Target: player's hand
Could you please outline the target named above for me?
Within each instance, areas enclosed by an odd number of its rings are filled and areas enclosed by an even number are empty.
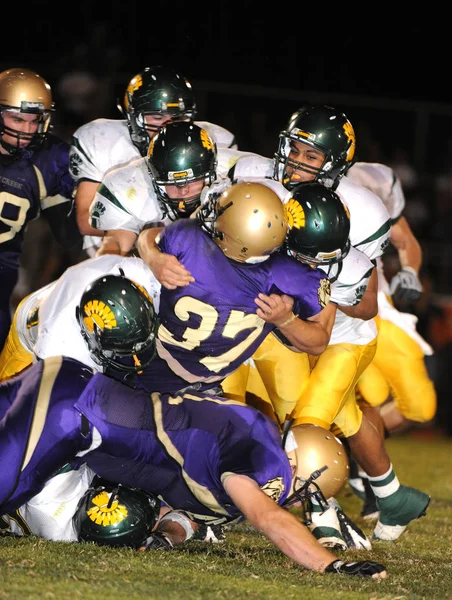
[[[374,579],[386,579],[387,573],[385,566],[381,564],[371,561],[366,561],[345,563],[339,560],[336,560],[326,567],[325,573],[336,573],[348,575],[353,575],[361,577],[370,577]]]
[[[154,258],[152,265],[152,270],[155,276],[162,286],[170,290],[185,286],[195,281],[194,277],[191,274],[175,256],[163,253],[158,253],[160,254]]]
[[[421,297],[422,291],[422,285],[414,269],[410,267],[404,267],[397,273],[393,277],[390,284],[390,294],[395,302],[415,302]]]
[[[152,534],[144,541],[142,546],[138,550],[142,552],[158,549],[162,549],[168,551],[173,549],[174,547],[167,534],[161,532],[157,532]]]
[[[271,294],[269,297],[261,292],[255,300],[258,307],[255,313],[263,320],[278,326],[291,319],[294,302],[294,299],[288,295],[282,294],[283,295]]]

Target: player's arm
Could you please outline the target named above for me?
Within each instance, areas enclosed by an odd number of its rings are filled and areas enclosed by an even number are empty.
[[[113,230],[107,231],[102,239],[101,245],[97,251],[95,256],[100,256],[106,254],[118,254],[124,256],[126,256],[134,246],[138,236],[135,232],[128,230],[122,230]]]
[[[138,235],[137,246],[138,252],[140,256],[148,265],[159,282],[168,289],[175,289],[180,286],[185,286],[194,281],[189,271],[180,263],[176,257],[170,254],[163,253],[157,245],[158,236],[164,227],[156,227],[154,228],[145,229]]]
[[[340,310],[345,314],[351,317],[365,320],[369,320],[375,317],[378,312],[378,278],[377,269],[374,268],[371,275],[365,292],[358,304],[351,306],[345,306],[339,305],[337,310]]]
[[[244,475],[231,475],[224,481],[224,487],[234,504],[243,514],[252,526],[260,531],[286,555],[305,568],[317,571],[322,571],[337,558],[324,547],[320,545],[311,533],[293,514],[279,506],[261,490],[255,481]]]
[[[387,573],[384,567],[376,563],[367,562],[361,563],[353,563],[351,567],[337,560],[337,557],[319,543],[307,528],[293,514],[279,506],[259,488],[255,481],[244,475],[230,475],[224,482],[225,489],[235,505],[242,513],[253,527],[262,532],[280,551],[303,567],[314,571],[323,572],[351,574],[376,578],[385,578]],[[355,566],[355,572],[350,571]]]
[[[90,207],[100,182],[86,181],[81,181],[78,185],[76,190],[75,201],[77,224],[81,234],[86,235],[103,237],[104,232],[95,228],[90,225]]]
[[[402,216],[397,222],[393,224],[391,228],[390,239],[391,243],[394,245],[398,252],[400,264],[402,268],[409,267],[413,269],[417,274],[419,272],[422,262],[422,250],[418,241],[412,231],[405,217]]]
[[[397,248],[401,270],[392,278],[390,286],[390,292],[395,301],[405,301],[414,302],[419,299],[422,292],[422,285],[419,279],[418,275],[422,262],[422,250],[420,245],[413,233],[406,219],[402,216],[397,222],[392,225],[391,230],[390,241]]]
[[[320,312],[306,320],[299,318],[292,312],[293,304],[293,298],[284,294],[283,295],[271,294],[270,296],[260,293],[255,301],[258,306],[257,315],[267,322],[273,323],[281,332],[290,344],[299,351],[315,355],[321,354],[328,345],[335,318],[337,307],[334,302],[330,302]]]

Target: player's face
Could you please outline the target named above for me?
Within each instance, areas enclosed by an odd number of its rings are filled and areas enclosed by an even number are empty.
[[[286,173],[290,178],[291,183],[311,182],[315,177],[315,173],[306,172],[293,166],[293,162],[301,163],[312,169],[317,170],[322,166],[325,159],[325,154],[319,150],[315,149],[304,143],[291,140],[290,142],[289,163],[286,168]]]
[[[41,121],[41,117],[37,115],[17,113],[17,112],[6,110],[1,113],[6,130],[3,136],[4,142],[13,146],[24,147],[28,146],[37,130]]]
[[[174,116],[167,114],[148,114],[144,116],[145,122],[146,130],[149,136],[150,140],[152,140],[158,132],[160,128],[167,124],[178,121],[182,121],[186,119],[174,118]]]
[[[199,195],[205,185],[203,180],[198,180],[200,181],[190,182],[183,186],[179,185],[167,185],[165,189],[167,194],[169,198],[173,199],[186,198]]]
[[[203,180],[199,180],[182,185],[169,185],[165,186],[166,192],[168,196],[171,200],[180,200],[178,209],[181,213],[185,213],[187,208],[189,208],[188,215],[193,211],[193,205],[197,206],[199,203],[199,198],[205,184]]]

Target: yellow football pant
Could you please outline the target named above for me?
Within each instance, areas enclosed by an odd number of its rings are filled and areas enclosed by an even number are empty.
[[[24,348],[19,339],[17,331],[17,316],[25,297],[19,304],[16,309],[10,329],[5,343],[0,355],[0,381],[4,381],[10,378],[32,364],[33,359],[33,355]]]
[[[398,411],[407,419],[417,422],[428,422],[436,415],[437,401],[436,391],[425,365],[424,353],[418,344],[405,332],[398,326],[387,320],[376,319],[379,332],[377,350],[374,358],[369,368],[361,376],[357,386],[357,390],[365,402],[371,406],[378,406],[385,402],[391,393]]]
[[[278,420],[282,424],[289,415],[295,418],[295,424],[314,423],[330,430],[335,423],[333,431],[342,436],[349,437],[358,431],[361,425],[362,413],[356,401],[355,386],[361,375],[373,359],[376,349],[376,339],[367,345],[339,344],[330,345],[323,354],[317,357],[289,350],[272,335],[268,335],[253,357],[256,369],[248,366],[248,371],[236,372],[222,383],[226,395],[235,399],[239,396],[243,397],[245,384],[247,403],[249,393],[259,396],[262,402],[271,403]],[[260,392],[262,382],[267,394]],[[257,381],[259,373],[261,382]]]

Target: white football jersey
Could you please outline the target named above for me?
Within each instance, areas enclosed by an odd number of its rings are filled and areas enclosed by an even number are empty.
[[[164,216],[163,210],[154,190],[145,159],[140,157],[121,167],[110,170],[105,176],[95,195],[90,208],[90,224],[94,227],[104,231],[121,229],[131,231],[138,235],[146,224],[152,223],[165,225],[171,222],[169,218]]]
[[[391,218],[392,222],[396,222],[402,215],[406,202],[400,180],[389,166],[379,163],[357,162],[347,172],[347,178],[367,188],[372,192],[380,197]],[[401,312],[395,308],[390,300],[390,291],[389,284],[384,274],[382,258],[377,258],[378,276],[378,294],[379,316],[383,319],[390,321],[400,328],[419,344],[425,355],[433,355],[433,349],[416,330],[417,317],[413,314]]]
[[[342,262],[340,271],[336,281],[332,282],[331,300],[341,305],[350,306],[356,305],[361,299],[367,288],[374,266],[370,259],[362,252],[351,246],[348,254]],[[359,345],[364,345],[372,341],[377,335],[375,319],[365,320],[353,318],[346,315],[338,308],[329,344],[348,343]],[[328,274],[328,266],[319,266],[323,270]],[[333,265],[333,274],[337,265]]]
[[[141,157],[139,151],[131,140],[126,120],[105,119],[101,118],[87,123],[78,128],[74,133],[70,150],[70,174],[77,183],[84,180],[96,182],[101,182],[104,176],[110,169],[124,165],[133,160]],[[212,138],[217,144],[217,148],[229,148],[234,138],[232,133],[220,126],[207,122],[194,122],[199,126],[205,128]]]
[[[161,286],[146,263],[137,257],[123,257],[119,255],[104,255],[98,257],[90,258],[67,269],[55,283],[49,294],[45,296],[39,307],[38,320],[38,332],[33,350],[36,357],[42,359],[52,356],[63,355],[78,360],[84,364],[99,371],[101,367],[92,359],[86,343],[82,337],[76,315],[76,308],[87,285],[99,277],[106,274],[120,274],[121,268],[125,276],[146,289],[153,301],[156,312],[158,312]]]
[[[379,163],[356,162],[348,171],[346,177],[370,190],[380,198],[388,211],[392,221],[396,221],[401,216],[406,204],[405,198],[400,181],[389,166]]]
[[[85,463],[77,470],[72,470],[58,474],[47,481],[42,491],[21,507],[11,515],[4,515],[0,518],[10,526],[5,530],[20,536],[33,534],[52,541],[77,542],[78,537],[73,524],[73,518],[80,500],[88,489],[95,474]]]
[[[131,140],[126,120],[120,120],[99,118],[83,125],[74,132],[70,149],[69,171],[76,184],[82,181],[101,182],[106,174],[112,169],[124,166],[134,160],[141,158],[141,154]],[[205,128],[217,145],[217,148],[237,148],[234,135],[226,129],[218,125],[204,121],[194,121],[199,126]],[[101,243],[102,238],[95,236],[84,236],[84,248],[92,256]]]

